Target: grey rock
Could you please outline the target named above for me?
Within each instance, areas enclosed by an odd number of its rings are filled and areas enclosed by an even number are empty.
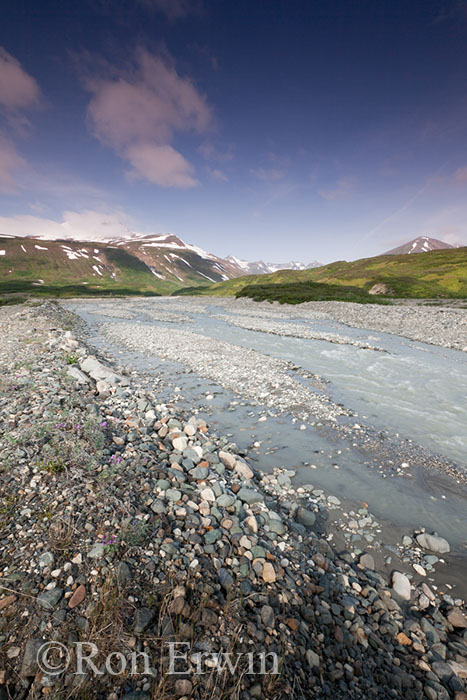
[[[105,553],[105,545],[102,543],[98,543],[94,545],[94,546],[87,554],[88,558],[93,559],[98,559],[103,557]]]
[[[39,567],[42,568],[49,567],[49,568],[53,566],[55,559],[54,554],[51,552],[44,552],[39,558]]]
[[[320,663],[320,659],[318,655],[312,650],[308,649],[305,654],[307,662],[311,668],[318,667],[319,669]]]
[[[307,509],[303,508],[299,508],[297,512],[296,517],[297,522],[306,527],[311,527],[316,523],[316,518],[315,514],[311,511]]]
[[[374,559],[372,555],[368,553],[365,553],[360,557],[359,562],[364,568],[369,569],[373,571],[375,570],[375,564]]]
[[[260,502],[264,501],[263,495],[256,491],[245,487],[242,487],[237,495],[240,500],[249,505]]]
[[[261,618],[262,624],[266,627],[273,628],[275,623],[275,615],[273,609],[268,605],[264,605],[261,610]]]
[[[41,648],[44,644],[44,640],[40,639],[29,639],[26,644],[20,672],[20,676],[23,678],[34,677],[39,670],[39,666],[38,664]]]
[[[174,489],[168,489],[165,493],[166,496],[168,500],[172,502],[176,502],[180,499],[182,495],[180,490]]]
[[[135,618],[134,623],[133,630],[135,634],[142,634],[149,626],[154,619],[155,615],[153,611],[148,608],[143,607],[136,610]]]
[[[236,500],[234,496],[227,494],[221,494],[217,499],[216,501],[219,506],[224,507],[228,507],[234,504]]]
[[[214,543],[221,538],[222,534],[220,530],[218,529],[214,529],[209,531],[204,534],[204,537],[206,544],[212,544]]]
[[[52,611],[63,596],[63,589],[59,588],[56,588],[45,592],[41,594],[37,598],[37,603],[43,608],[48,611]]]
[[[224,589],[228,592],[231,588],[233,584],[233,578],[229,572],[225,568],[221,567],[218,573],[218,578],[219,582]]]
[[[159,515],[164,514],[167,512],[167,508],[161,500],[157,499],[151,504],[151,510],[155,513]]]
[[[76,380],[77,384],[83,385],[90,384],[90,379],[86,374],[76,367],[71,366],[67,368],[67,375]]]
[[[435,535],[431,535],[427,533],[424,533],[417,535],[416,539],[418,544],[423,548],[436,553],[446,553],[450,552],[450,546],[448,542],[443,538]]]
[[[406,600],[410,600],[411,596],[411,587],[410,580],[403,573],[399,572],[394,572],[392,578],[392,586],[394,590],[402,599]]]

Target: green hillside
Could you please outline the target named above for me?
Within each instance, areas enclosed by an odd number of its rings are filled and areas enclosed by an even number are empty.
[[[251,275],[204,287],[180,290],[174,294],[186,294],[228,296],[240,295],[296,303],[317,298],[321,295],[325,298],[336,298],[355,294],[355,288],[360,288],[366,295],[375,284],[385,284],[392,292],[384,298],[467,298],[467,247],[407,255],[386,255],[362,259],[351,262],[339,261],[317,268],[301,271],[283,270],[267,275]],[[311,282],[320,284],[320,290],[316,285],[300,286]],[[341,294],[338,287],[351,287]],[[327,291],[321,285],[333,285]],[[282,286],[282,292],[275,287]]]
[[[138,294],[147,295],[171,294],[181,283],[171,279],[165,280],[159,278],[145,262],[124,249],[106,244],[58,240],[41,240],[1,236],[0,241],[0,294],[26,293],[38,296],[118,295]],[[199,276],[187,277],[188,283],[192,279],[199,284]]]

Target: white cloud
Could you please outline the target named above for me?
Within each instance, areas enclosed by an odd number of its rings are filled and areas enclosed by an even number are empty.
[[[35,79],[23,70],[19,62],[4,49],[0,46],[0,111],[10,128],[21,133],[30,123],[24,114],[24,110],[38,105],[40,101],[40,89]],[[13,193],[18,190],[18,184],[16,180],[17,173],[26,167],[26,162],[18,152],[14,144],[6,133],[0,132],[0,192],[7,193]]]
[[[217,181],[220,182],[227,182],[229,179],[227,175],[223,170],[219,169],[215,169],[207,168],[207,171],[212,179]]]
[[[459,182],[463,183],[467,183],[467,166],[462,168],[457,169],[454,175],[456,180]]]
[[[199,151],[205,160],[211,161],[216,161],[220,163],[224,163],[230,161],[235,157],[233,152],[235,146],[231,145],[226,149],[222,150],[217,148],[209,141],[204,141],[199,147]]]
[[[8,110],[16,111],[31,107],[38,104],[40,100],[40,89],[35,79],[23,70],[19,62],[4,49],[0,46],[0,105]]]
[[[15,177],[18,171],[24,168],[26,164],[24,160],[18,153],[12,142],[0,132],[0,192],[5,193],[14,193],[17,189],[17,185]]]
[[[270,168],[265,168],[261,167],[256,169],[251,169],[250,172],[253,176],[260,180],[265,181],[276,181],[281,179],[286,176],[286,171],[282,169]]]
[[[331,201],[340,199],[344,198],[350,194],[354,189],[356,185],[356,179],[352,177],[342,177],[337,180],[335,187],[328,189],[323,189],[319,190],[319,193],[322,198]]]
[[[186,132],[204,133],[212,124],[212,113],[204,95],[198,90],[190,79],[180,76],[170,62],[141,49],[137,54],[136,66],[130,70],[105,77],[87,78],[86,85],[93,96],[88,107],[88,120],[95,136],[104,144],[111,147],[121,157],[131,163],[135,174],[156,184],[179,187],[190,187],[197,184],[191,165],[170,144],[175,133]]]
[[[126,148],[126,157],[133,166],[133,170],[129,172],[129,176],[143,178],[152,183],[165,187],[191,188],[197,185],[198,181],[193,177],[194,169],[183,156],[169,145],[161,146],[142,143]]]
[[[73,238],[80,240],[88,240],[92,241],[126,237],[134,233],[129,227],[129,219],[121,212],[108,213],[89,210],[79,212],[67,211],[63,212],[61,221],[28,215],[23,215],[11,217],[0,217],[0,233],[17,236],[35,236],[47,239]]]

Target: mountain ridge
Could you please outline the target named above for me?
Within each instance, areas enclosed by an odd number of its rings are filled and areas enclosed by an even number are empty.
[[[451,249],[457,247],[440,240],[426,236],[420,236],[404,244],[388,251],[382,254],[384,255],[390,255],[409,254],[429,252],[435,250]]]

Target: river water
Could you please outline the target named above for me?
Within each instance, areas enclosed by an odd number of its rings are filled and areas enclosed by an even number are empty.
[[[275,416],[260,406],[253,406],[215,383],[186,371],[182,365],[110,344],[98,331],[102,323],[113,322],[125,323],[125,319],[113,317],[120,301],[105,302],[114,313],[107,317],[100,302],[77,301],[65,305],[86,320],[90,341],[104,353],[145,374],[148,382],[157,378],[162,401],[171,400],[176,394],[178,404],[190,411],[195,407],[221,435],[229,435],[265,472],[276,466],[296,469],[298,482],[311,483],[349,501],[349,507],[367,502],[372,513],[402,533],[423,526],[448,538],[461,567],[465,565],[467,538],[466,490],[452,479],[438,472],[419,468],[416,462],[410,465],[410,479],[374,467],[375,462],[354,443],[340,439],[330,431],[309,426],[304,431],[289,415]],[[299,318],[314,331],[338,334],[346,338],[371,343],[387,352],[377,352],[348,345],[335,345],[319,340],[279,336],[241,328],[226,320],[226,310],[215,305],[207,305],[204,314],[186,306],[191,323],[165,323],[145,315],[144,308],[153,302],[140,301],[132,307],[131,302],[124,308],[136,309],[130,322],[150,326],[188,330],[289,361],[328,380],[326,391],[333,400],[356,412],[358,421],[377,429],[383,429],[452,461],[461,470],[467,467],[467,354],[429,345],[385,333],[355,329],[333,322]],[[396,451],[392,457],[395,465],[398,457]],[[178,311],[183,302],[177,298]],[[265,415],[268,420],[258,422]]]

